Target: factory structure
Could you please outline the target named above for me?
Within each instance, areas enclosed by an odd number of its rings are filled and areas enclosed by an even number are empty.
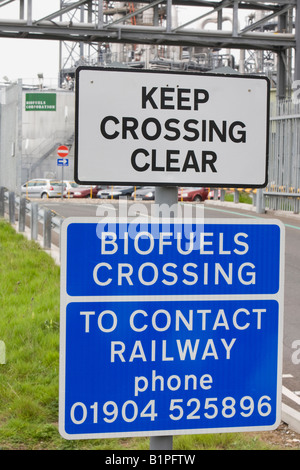
[[[214,47],[191,45],[169,45],[161,41],[156,44],[133,44],[121,42],[89,42],[71,43],[63,40],[60,44],[60,86],[69,89],[73,89],[75,69],[81,65],[91,66],[118,67],[182,71],[191,71],[205,72],[228,67],[240,73],[263,74],[270,78],[275,88],[277,81],[278,58],[274,50],[243,48],[239,49],[227,47]],[[155,6],[145,9],[145,4],[136,2],[123,2],[105,1],[103,5],[103,17],[104,25],[117,25],[122,23],[122,28],[135,29],[140,31],[140,41],[145,31],[165,29],[167,21],[167,3],[154,2]],[[189,20],[187,15],[189,8],[181,5],[172,5],[171,12],[172,30],[181,30],[185,24],[196,31],[200,30],[210,35],[233,30],[235,13],[233,9],[216,9],[211,13],[204,12],[196,17],[199,19]],[[281,17],[275,17],[260,9],[254,10],[249,10],[237,18],[237,28],[252,30],[251,26],[257,24],[254,31],[272,35],[280,33],[284,27],[285,34],[294,30],[294,20],[290,13],[286,18],[283,27]],[[86,8],[81,7],[66,13],[70,22],[77,21],[83,23],[94,23],[98,20],[96,2],[90,2]],[[288,50],[285,59],[285,66],[288,82],[292,72],[292,51]],[[263,21],[264,17],[273,16],[269,20]],[[62,1],[63,5],[67,6],[69,1]]]

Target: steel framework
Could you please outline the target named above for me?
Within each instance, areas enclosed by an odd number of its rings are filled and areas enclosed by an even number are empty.
[[[34,0],[0,0],[0,37],[10,38],[23,38],[55,40],[68,45],[69,56],[73,55],[75,45],[79,44],[81,61],[85,59],[84,47],[95,48],[99,57],[108,44],[150,45],[157,46],[179,46],[183,48],[209,48],[213,50],[228,49],[258,51],[267,51],[267,55],[273,54],[276,59],[278,97],[284,97],[288,78],[294,69],[293,79],[300,79],[300,17],[299,10],[300,0],[149,0],[125,2],[115,2],[107,0],[61,0],[59,9],[50,13],[44,17],[35,17]],[[194,16],[187,21],[174,21],[173,8],[187,7]],[[6,5],[15,3],[18,8],[18,18],[3,18]],[[246,26],[240,27],[239,14],[246,11],[250,12],[249,18],[253,17]],[[209,18],[214,18],[216,29],[208,29],[203,26]],[[151,11],[151,20],[147,25],[143,19],[146,13]],[[223,28],[224,20],[230,14],[230,27]]]

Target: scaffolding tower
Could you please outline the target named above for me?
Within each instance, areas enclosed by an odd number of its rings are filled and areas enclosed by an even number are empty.
[[[279,85],[281,96],[290,93],[293,74],[293,55],[292,48],[279,50],[255,48],[240,48],[237,54],[234,47],[218,47],[171,45],[161,42],[157,44],[116,43],[95,41],[76,43],[63,40],[60,44],[60,86],[73,87],[73,80],[76,67],[80,65],[99,66],[125,66],[135,68],[151,68],[175,70],[191,70],[206,71],[228,67],[242,73],[263,74],[269,77],[273,86]],[[142,26],[146,28],[167,28],[168,15],[171,15],[173,30],[184,30],[179,15],[183,16],[183,2],[172,2],[170,12],[168,12],[168,2],[162,3],[154,2],[150,3],[103,1],[101,12],[99,6],[99,1],[78,2],[77,8],[67,9],[75,3],[71,0],[61,0],[61,10],[66,11],[67,21],[91,24],[98,24],[100,20],[106,28],[119,24],[124,28],[132,26]],[[292,34],[295,28],[295,16],[291,4],[285,5],[282,15],[278,5],[270,15],[270,5],[263,2],[252,3],[223,1],[210,8],[211,2],[202,2],[202,15],[196,15],[195,20],[187,24],[196,24],[209,35],[213,27],[217,28],[217,33],[223,30],[223,26],[231,28],[238,44],[239,38],[238,31],[265,33],[274,35],[279,33]],[[238,16],[238,10],[240,6],[250,8],[243,16],[243,25]],[[205,10],[206,4],[210,9],[209,14]]]
[[[59,9],[51,12],[42,18],[36,16],[34,0],[0,0],[0,37],[7,37],[55,40],[60,42],[60,85],[72,86],[72,75],[78,65],[99,65],[110,66],[114,64],[127,67],[164,68],[181,68],[185,70],[211,70],[218,67],[228,66],[243,73],[267,74],[276,86],[278,99],[284,97],[292,81],[300,79],[300,13],[300,0],[151,0],[124,2],[104,0],[60,0]],[[8,4],[19,5],[19,18],[2,18],[2,12]],[[189,13],[189,17],[185,18],[185,13]]]

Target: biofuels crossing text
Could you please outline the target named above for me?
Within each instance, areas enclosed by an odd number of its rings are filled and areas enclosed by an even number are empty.
[[[169,232],[160,232],[157,240],[151,232],[143,231],[135,234],[133,241],[128,232],[124,232],[120,238],[115,232],[102,232],[100,236],[99,251],[102,256],[102,261],[96,264],[93,269],[93,281],[100,286],[107,286],[113,284],[120,286],[132,286],[137,282],[146,286],[152,286],[160,283],[167,286],[180,285],[192,286],[197,285],[207,286],[210,282],[218,286],[221,281],[231,285],[235,282],[245,285],[256,284],[256,273],[255,264],[248,261],[244,262],[242,255],[246,255],[249,249],[247,233],[237,232],[229,239],[225,240],[222,231],[217,235],[209,231],[200,233],[197,240],[195,233],[191,232],[188,240],[183,241],[181,233],[173,234]],[[152,261],[145,261],[146,257],[154,253],[166,261],[160,265]],[[184,262],[179,265],[173,261],[167,261],[174,251],[181,255]],[[110,258],[116,259],[116,255],[123,255],[124,262],[119,262],[114,267],[110,262]],[[216,254],[219,262],[211,262],[210,257],[215,259]],[[133,255],[135,262],[138,258],[138,263],[133,264],[131,260]],[[234,263],[232,260],[231,253],[236,256]]]

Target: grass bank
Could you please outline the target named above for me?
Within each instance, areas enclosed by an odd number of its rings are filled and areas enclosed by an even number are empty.
[[[252,198],[250,194],[244,191],[240,191],[239,194],[239,201],[240,203],[253,204],[253,202]],[[231,191],[231,193],[227,192],[225,195],[225,201],[229,202],[233,202],[234,200],[234,195]]]
[[[26,450],[45,449],[56,449],[149,450],[149,438],[143,438],[67,441],[60,437],[58,430],[59,324],[59,268],[54,262],[35,242],[31,242],[15,232],[8,223],[0,219],[0,339],[6,344],[6,364],[0,364],[0,449],[22,449]],[[265,440],[256,434],[239,434],[195,435],[174,437],[174,450],[227,449],[266,449],[271,447]]]

